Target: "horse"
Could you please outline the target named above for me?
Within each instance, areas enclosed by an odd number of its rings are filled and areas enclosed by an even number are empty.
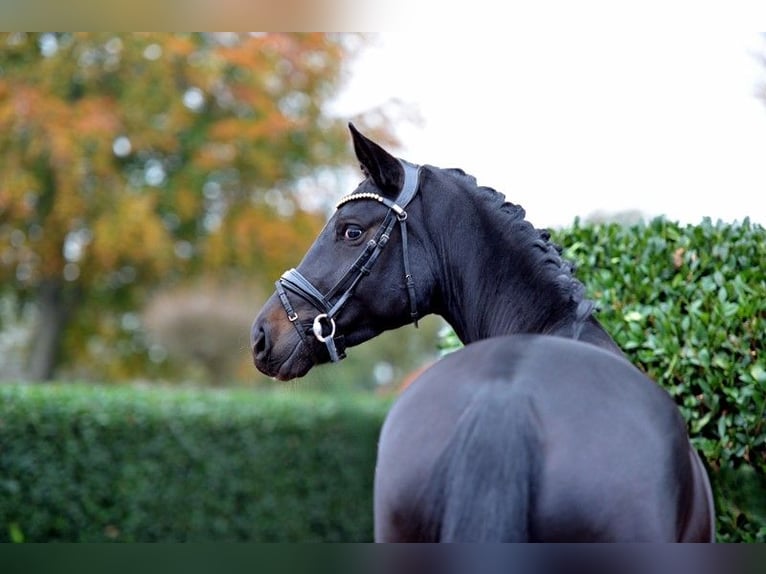
[[[691,444],[684,420],[669,394],[632,364],[595,317],[596,308],[548,232],[527,222],[524,209],[461,170],[414,164],[395,157],[349,124],[354,149],[365,179],[339,205],[298,266],[283,273],[252,325],[251,344],[255,367],[280,381],[303,376],[315,365],[343,360],[348,348],[434,313],[444,318],[465,345],[421,373],[395,401],[381,428],[374,481],[374,534],[376,542],[579,542],[713,542],[715,518],[710,482],[701,459]]]

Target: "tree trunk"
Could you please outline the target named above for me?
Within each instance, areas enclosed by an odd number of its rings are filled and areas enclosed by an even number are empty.
[[[75,302],[74,290],[66,287],[62,280],[54,280],[43,281],[38,290],[37,304],[38,308],[38,318],[32,342],[32,346],[28,366],[28,378],[33,381],[47,381],[52,379],[59,359],[59,355],[64,332]]]

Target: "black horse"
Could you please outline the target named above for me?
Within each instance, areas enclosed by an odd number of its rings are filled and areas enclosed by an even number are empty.
[[[690,444],[684,422],[670,396],[628,361],[593,315],[594,306],[546,231],[537,230],[524,219],[524,210],[460,170],[413,165],[395,158],[350,125],[356,153],[366,178],[352,194],[346,196],[299,266],[285,273],[253,324],[252,349],[257,369],[281,380],[303,376],[316,364],[343,359],[345,349],[433,312],[444,317],[467,346],[436,363],[417,378],[397,400],[386,419],[380,436],[374,492],[375,538],[379,541],[710,541],[714,540],[714,513],[709,479],[697,454]]]

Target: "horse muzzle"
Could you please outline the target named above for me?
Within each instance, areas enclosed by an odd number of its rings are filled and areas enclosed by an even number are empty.
[[[254,364],[259,371],[268,376],[281,380],[289,380],[303,376],[315,365],[332,361],[338,361],[345,357],[345,339],[335,333],[334,321],[319,315],[310,323],[303,323],[286,315],[276,295],[270,299],[256,318],[251,329],[250,346]]]

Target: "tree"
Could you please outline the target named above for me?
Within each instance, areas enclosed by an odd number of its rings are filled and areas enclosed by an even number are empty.
[[[29,378],[48,380],[54,373],[63,339],[73,353],[84,348],[89,333],[114,327],[114,312],[134,308],[152,286],[214,269],[223,274],[233,261],[273,280],[274,271],[297,259],[320,226],[320,217],[304,209],[298,198],[299,184],[321,168],[332,168],[348,158],[345,122],[328,116],[324,109],[343,78],[343,65],[363,44],[357,36],[314,34],[205,34],[5,33],[0,40],[0,283],[36,305],[40,319],[29,361]]]

